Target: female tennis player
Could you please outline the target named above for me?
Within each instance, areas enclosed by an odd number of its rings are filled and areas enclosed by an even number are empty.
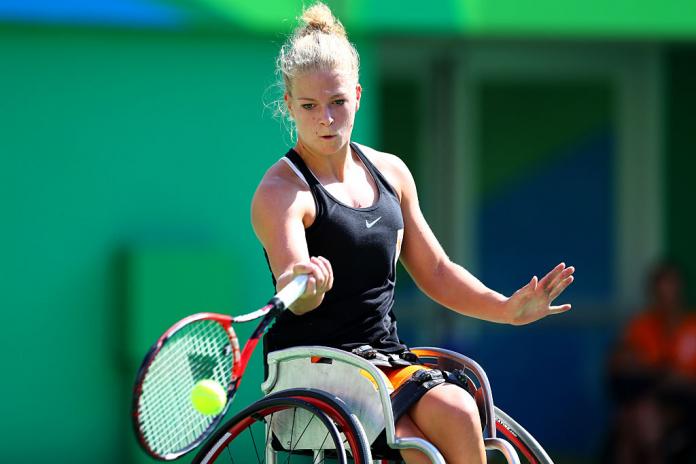
[[[397,157],[351,141],[351,134],[361,99],[358,53],[348,40],[343,27],[324,4],[318,3],[303,11],[302,23],[280,50],[277,65],[285,86],[283,105],[296,128],[297,144],[265,173],[252,201],[252,224],[265,252],[278,290],[300,274],[310,275],[304,295],[281,316],[265,338],[266,352],[298,345],[323,345],[345,349],[383,362],[385,372],[399,392],[401,386],[417,384],[418,388],[412,389],[403,412],[396,411],[396,435],[422,437],[435,445],[449,463],[483,463],[486,459],[480,421],[475,401],[467,391],[437,375],[423,375],[423,369],[399,338],[393,310],[396,260],[400,260],[421,289],[435,301],[461,314],[499,323],[521,325],[571,309],[570,305],[551,306],[551,302],[572,282],[574,269],[561,263],[540,280],[535,276],[509,298],[490,289],[462,267],[449,260],[420,211],[414,180],[405,164]],[[407,463],[430,462],[418,450],[401,451]]]

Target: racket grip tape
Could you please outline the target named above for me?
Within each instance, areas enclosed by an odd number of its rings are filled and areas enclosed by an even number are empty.
[[[308,279],[307,275],[303,274],[297,276],[273,297],[268,303],[274,306],[274,310],[281,311],[287,308],[299,298],[304,293]]]

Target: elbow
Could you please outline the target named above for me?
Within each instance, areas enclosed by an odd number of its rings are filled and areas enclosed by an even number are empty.
[[[447,274],[447,270],[452,263],[448,256],[443,256],[442,258],[438,259],[433,268],[433,280],[441,280]]]
[[[421,288],[428,296],[442,304],[446,299],[450,286],[447,281],[451,273],[450,268],[453,264],[447,256],[444,256],[436,261],[430,272],[422,277],[418,283]]]

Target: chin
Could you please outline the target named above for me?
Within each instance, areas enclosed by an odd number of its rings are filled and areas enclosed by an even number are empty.
[[[335,154],[348,144],[349,140],[339,134],[338,136],[332,139],[326,140],[316,136],[306,139],[300,139],[301,144],[311,151],[311,152],[325,156],[329,156]]]
[[[330,155],[335,153],[345,146],[348,142],[339,137],[329,140],[319,140],[317,146],[318,151],[326,155]]]

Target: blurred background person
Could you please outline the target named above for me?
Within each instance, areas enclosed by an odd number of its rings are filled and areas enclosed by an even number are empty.
[[[622,464],[639,463],[685,462],[696,459],[696,432],[694,416],[696,408],[696,315],[688,312],[684,296],[684,277],[679,265],[664,261],[652,270],[647,281],[647,306],[633,317],[625,327],[609,360],[609,380],[613,399],[616,404],[614,427],[607,450],[606,461]]]

